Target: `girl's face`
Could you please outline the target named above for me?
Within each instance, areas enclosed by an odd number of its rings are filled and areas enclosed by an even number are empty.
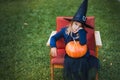
[[[79,31],[80,29],[81,26],[82,28],[82,24],[78,22],[74,21],[72,25],[72,26],[73,33],[75,33]]]

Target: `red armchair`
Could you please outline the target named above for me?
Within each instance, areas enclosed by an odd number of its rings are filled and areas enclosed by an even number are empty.
[[[65,67],[63,65],[64,61],[65,49],[64,50],[65,46],[63,39],[59,39],[61,40],[58,40],[56,44],[57,44],[57,55],[58,53],[57,57],[52,57],[50,54],[50,68],[51,76],[51,80],[54,80],[54,68],[61,68]],[[102,44],[99,31],[95,31],[94,29],[85,28],[88,33],[87,34],[87,45],[90,51],[91,55],[96,56],[94,57],[98,57],[98,50],[100,46],[101,48]],[[50,44],[50,40],[51,36],[53,36],[57,32],[61,30],[61,28],[66,27],[64,26],[68,25],[69,22],[63,18],[66,18],[63,16],[59,16],[61,17],[57,17],[56,20],[56,31],[52,31],[52,32],[48,40],[47,45],[47,46],[51,46],[48,44]],[[86,23],[92,26],[92,27],[96,26],[94,24],[95,20],[94,16],[89,16],[91,17],[87,17],[87,19]],[[98,77],[96,74],[96,80],[98,79]],[[69,16],[68,18],[70,18]]]

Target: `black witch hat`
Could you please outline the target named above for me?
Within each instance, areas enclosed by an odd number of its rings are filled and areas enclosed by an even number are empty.
[[[80,6],[78,10],[72,19],[66,18],[63,19],[70,21],[76,21],[81,23],[87,27],[92,28],[90,25],[86,24],[86,16],[88,3],[88,0],[84,0],[82,4]]]

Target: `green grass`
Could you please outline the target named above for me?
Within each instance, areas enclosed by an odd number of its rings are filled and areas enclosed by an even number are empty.
[[[81,1],[77,0],[9,0],[3,1],[5,0],[0,0],[0,80],[50,80],[49,58],[49,49],[46,45],[47,40],[52,30],[55,30],[55,20],[57,16],[73,16],[77,9]],[[101,36],[103,45],[101,49],[99,51],[99,58],[101,62],[101,68],[99,74],[99,80],[120,80],[119,73],[120,75],[120,61],[119,63],[120,52],[119,48],[120,44],[119,39],[120,41],[120,23],[120,14],[120,3],[116,0],[89,0],[88,16],[95,16],[96,18],[95,27],[96,25],[96,30],[98,30],[101,32]],[[58,80],[62,80],[62,70],[55,70],[57,75],[56,75],[55,79]]]

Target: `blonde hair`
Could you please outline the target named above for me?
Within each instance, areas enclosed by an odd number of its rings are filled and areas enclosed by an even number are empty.
[[[67,24],[68,27],[66,31],[66,34],[69,35],[70,35],[71,32],[72,34],[72,26],[73,22],[72,20],[69,24],[68,26]]]

